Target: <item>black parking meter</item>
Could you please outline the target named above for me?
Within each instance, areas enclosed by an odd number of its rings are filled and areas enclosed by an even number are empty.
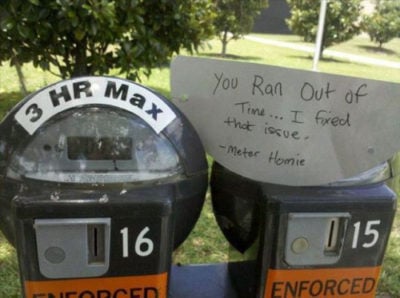
[[[229,270],[230,275],[239,297],[279,298],[340,297],[374,297],[379,277],[381,265],[395,213],[396,201],[394,193],[383,182],[390,177],[390,168],[388,164],[384,164],[353,179],[344,180],[330,185],[314,187],[295,187],[263,183],[248,179],[230,171],[216,162],[213,166],[211,183],[213,206],[219,226],[231,244]]]
[[[157,298],[166,297],[172,251],[185,239],[197,220],[202,206],[207,185],[207,165],[203,149],[196,133],[185,117],[163,97],[148,89],[129,81],[108,77],[82,77],[57,83],[28,96],[9,113],[0,125],[0,227],[6,236],[17,249],[25,298],[55,297],[108,298],[114,297]]]

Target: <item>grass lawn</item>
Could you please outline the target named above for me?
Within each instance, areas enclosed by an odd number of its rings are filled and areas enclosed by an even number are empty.
[[[400,47],[400,38],[394,39],[389,42],[385,44],[380,48],[375,44],[370,41],[368,35],[363,34],[343,43],[329,47],[328,50],[343,52],[350,54],[354,54],[359,55],[375,58],[383,59],[391,61],[400,62],[400,55],[399,51]],[[263,34],[252,34],[250,35],[255,36],[277,40],[302,45],[309,46],[315,48],[313,43],[304,42],[302,37],[294,35]]]
[[[228,260],[227,253],[228,245],[217,227],[208,194],[201,217],[192,233],[182,246],[175,251],[174,261],[181,263],[203,263],[224,262]],[[229,59],[301,69],[312,70],[312,58],[310,54],[292,50],[262,45],[248,40],[240,40],[229,43],[228,47]],[[327,59],[320,62],[319,69],[324,72],[400,83],[400,70],[366,65],[333,59]],[[397,215],[388,250],[385,259],[379,291],[388,293],[395,297],[400,297],[400,216]],[[20,288],[15,252],[0,234],[0,298],[11,297],[20,297]],[[364,55],[371,57],[396,61],[400,61],[400,39],[396,39],[385,45],[385,51],[377,51],[372,43],[368,42],[368,38],[360,36],[349,42],[330,48],[333,50]],[[3,65],[0,69],[0,119],[5,115],[6,111],[23,97],[19,91],[17,74],[13,68]],[[34,69],[32,65],[24,65],[24,71],[29,91],[33,92],[60,79],[50,74]],[[155,69],[149,78],[142,78],[141,83],[157,90],[167,96],[169,95],[169,68]],[[214,40],[207,43],[198,55],[204,57],[216,57],[220,51],[220,43]],[[266,37],[302,44],[300,37],[287,35],[262,35]],[[110,75],[118,75],[117,71]]]

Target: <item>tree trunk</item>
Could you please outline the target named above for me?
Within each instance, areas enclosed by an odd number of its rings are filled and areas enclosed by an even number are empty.
[[[221,56],[224,57],[226,56],[228,40],[228,32],[226,29],[223,33],[223,35],[221,41],[222,45]]]
[[[26,96],[28,92],[27,91],[24,74],[23,75],[22,67],[18,60],[18,58],[14,57],[14,61],[18,77],[19,81],[20,91],[24,96]]]
[[[78,43],[72,52],[74,57],[73,59],[74,61],[73,71],[72,72],[71,77],[77,77],[82,76],[91,75],[89,68],[87,64],[87,57],[86,48],[87,44],[86,39],[84,39],[79,43]]]

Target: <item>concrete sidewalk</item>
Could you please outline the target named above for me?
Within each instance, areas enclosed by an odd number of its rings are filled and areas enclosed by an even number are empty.
[[[373,58],[351,54],[336,51],[328,50],[324,50],[324,57],[328,56],[347,60],[360,63],[391,68],[400,69],[400,62],[396,62],[387,60]],[[310,46],[300,45],[292,43],[274,40],[254,36],[248,35],[244,37],[247,41],[248,40],[272,46],[287,48],[296,50],[306,52],[313,54],[316,48]]]

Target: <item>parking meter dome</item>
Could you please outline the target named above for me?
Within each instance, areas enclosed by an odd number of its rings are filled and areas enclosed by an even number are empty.
[[[149,196],[162,186],[169,185],[174,189],[176,211],[175,218],[174,241],[176,247],[185,239],[197,220],[201,210],[207,185],[207,164],[204,151],[197,135],[190,123],[170,102],[160,95],[144,87],[125,80],[108,77],[83,77],[57,83],[47,87],[29,96],[19,103],[5,118],[0,124],[0,220],[0,228],[11,243],[14,243],[14,221],[11,201],[17,196],[44,196],[54,201],[75,202],[78,209],[80,200],[107,203],[112,202],[114,198],[134,200],[141,196]]]

